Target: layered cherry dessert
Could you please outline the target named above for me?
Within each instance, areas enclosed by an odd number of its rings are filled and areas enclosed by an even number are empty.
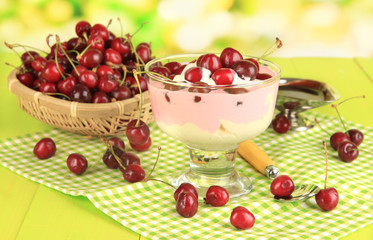
[[[262,59],[244,56],[232,48],[226,48],[220,54],[184,55],[177,55],[156,59],[148,63],[144,68],[148,73],[148,87],[154,116],[158,126],[168,135],[183,142],[189,148],[191,159],[191,169],[173,182],[176,185],[182,182],[190,182],[203,192],[208,185],[213,182],[232,191],[239,188],[238,193],[230,192],[230,196],[241,195],[249,191],[250,184],[241,179],[234,169],[234,161],[237,147],[242,142],[259,134],[265,130],[271,122],[275,107],[280,75],[280,69],[277,65]]]

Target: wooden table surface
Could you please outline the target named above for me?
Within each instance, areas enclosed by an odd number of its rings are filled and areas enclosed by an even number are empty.
[[[129,239],[146,239],[138,234],[122,226],[99,210],[85,197],[67,195],[27,179],[0,165],[0,239]],[[313,79],[329,83],[339,91],[342,99],[365,94],[366,100],[352,101],[344,104],[339,110],[345,119],[368,126],[373,127],[373,59],[351,58],[274,58],[270,59],[282,67],[282,77],[300,77]],[[46,130],[51,127],[32,118],[22,111],[18,106],[16,96],[9,92],[7,85],[7,78],[12,68],[3,63],[8,62],[17,65],[19,61],[14,53],[0,53],[0,68],[2,75],[0,81],[0,139]],[[356,239],[365,240],[373,239],[373,224],[342,238],[348,240]],[[329,105],[313,110],[331,116],[336,115]]]

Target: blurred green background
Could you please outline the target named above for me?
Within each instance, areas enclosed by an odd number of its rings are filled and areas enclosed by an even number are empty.
[[[284,43],[284,47],[273,55],[286,57],[297,56],[325,56],[348,57],[358,56],[369,57],[373,56],[373,0],[367,0],[225,0],[96,0],[92,1],[64,0],[0,0],[0,52],[8,51],[2,42],[20,43],[46,49],[46,35],[51,34],[59,34],[64,41],[75,35],[75,24],[80,20],[88,20],[91,24],[98,23],[107,24],[110,19],[114,20],[108,29],[119,36],[121,29],[120,25],[116,19],[121,18],[124,32],[133,33],[143,22],[148,22],[140,32],[134,38],[135,42],[152,42],[153,53],[157,56],[186,52],[218,52],[228,45],[250,55],[259,55],[274,42],[275,37],[279,37]]]

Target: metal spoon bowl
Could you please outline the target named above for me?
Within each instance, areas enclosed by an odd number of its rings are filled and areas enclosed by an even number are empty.
[[[306,184],[304,185],[299,185],[295,186],[295,189],[291,196],[283,197],[275,197],[275,200],[282,202],[296,201],[300,201],[305,200],[316,195],[320,190],[320,188],[316,185],[310,184]]]

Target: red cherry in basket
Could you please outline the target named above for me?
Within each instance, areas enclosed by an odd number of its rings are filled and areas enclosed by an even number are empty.
[[[152,143],[151,138],[150,136],[147,141],[143,144],[139,145],[134,144],[130,142],[130,145],[132,149],[139,152],[143,152],[149,149]]]
[[[127,125],[126,130],[126,135],[130,143],[137,145],[141,145],[145,143],[148,139],[150,135],[150,130],[147,124],[141,120],[140,120],[137,122],[136,118],[135,120],[131,120]]]
[[[92,68],[96,67],[100,65],[103,59],[103,55],[102,52],[97,49],[93,48],[88,48],[79,58],[79,63],[84,66],[88,68]]]
[[[97,68],[96,73],[98,77],[101,77],[107,74],[113,75],[114,73],[114,71],[110,66],[106,65],[101,65]]]
[[[199,82],[202,79],[203,75],[203,71],[201,67],[192,67],[185,71],[185,80],[186,80],[193,83]]]
[[[127,166],[132,165],[130,164],[135,164],[140,165],[140,159],[136,154],[129,152],[124,152],[126,153],[122,153],[119,158],[121,159],[121,162],[124,167],[127,168]],[[123,173],[125,169],[123,169],[119,164],[119,168]]]
[[[88,70],[85,66],[81,65],[77,65],[72,71],[72,76],[73,76],[78,79],[81,74],[85,71]]]
[[[340,143],[338,147],[338,155],[341,160],[345,162],[350,162],[354,160],[358,157],[359,153],[358,147],[352,142],[348,141],[346,141],[341,143]]]
[[[139,88],[135,78],[133,77],[127,77],[125,81],[130,87],[132,91],[133,89],[133,94],[138,94],[139,92]],[[137,76],[139,81],[140,87],[142,92],[146,92],[144,91],[148,90],[147,80],[143,77],[141,76]]]
[[[106,27],[102,24],[97,24],[93,25],[90,29],[90,35],[93,36],[97,36],[97,35],[101,36],[104,40],[105,41],[109,40],[109,32]]]
[[[38,141],[33,150],[33,153],[40,159],[46,159],[51,157],[55,154],[56,150],[56,146],[54,142],[51,138],[44,138],[39,141]]]
[[[140,59],[136,62],[143,63],[140,61],[142,60],[144,64],[145,63],[146,63],[150,60],[151,56],[151,52],[150,48],[145,45],[139,45],[136,47],[136,51],[137,55],[142,59],[140,60]],[[137,59],[136,57],[133,59]]]
[[[356,129],[351,129],[347,131],[347,133],[350,138],[352,142],[358,146],[363,142],[364,136],[362,132]]]
[[[344,142],[345,141],[351,141],[350,137],[345,133],[341,132],[335,132],[330,138],[330,144],[334,150],[337,150],[340,143]]]
[[[107,103],[111,102],[109,97],[106,93],[101,91],[98,91],[94,93],[92,97],[92,103],[98,104],[99,103]]]
[[[34,71],[38,72],[42,71],[42,70],[46,65],[47,64],[47,60],[44,58],[40,56],[37,57],[32,61],[31,65],[34,70]]]
[[[222,68],[222,64],[219,57],[214,54],[204,54],[197,59],[197,66],[205,68],[211,71],[211,73],[213,73],[218,69]]]
[[[104,61],[107,63],[116,64],[118,65],[122,63],[122,58],[121,54],[117,51],[113,49],[109,48],[105,50],[104,57]]]
[[[64,57],[65,55],[64,50],[66,53],[67,49],[68,51],[67,42],[61,42],[60,45],[55,44],[51,47],[51,51],[50,52],[53,59],[54,59],[57,52],[57,57],[60,58],[60,57]],[[62,50],[61,48],[62,45]]]
[[[88,163],[86,159],[83,155],[77,153],[73,153],[69,155],[67,159],[67,166],[72,173],[79,175],[83,174],[86,170],[88,166]]]
[[[96,73],[90,70],[86,70],[81,74],[79,78],[79,82],[83,84],[89,88],[90,89],[95,89],[97,87],[98,83],[99,82],[98,77]]]
[[[206,197],[204,199],[207,205],[208,204],[209,204],[213,206],[221,206],[225,205],[228,201],[229,199],[229,195],[226,189],[222,187],[214,185],[209,187],[206,193]]]
[[[99,90],[105,92],[105,93],[109,93],[111,92],[119,86],[119,83],[117,78],[113,75],[108,74],[101,77],[100,77],[98,85]]]
[[[105,50],[105,40],[99,35],[94,35],[96,36],[92,36],[88,39],[87,44],[90,48],[93,48],[98,50],[102,52],[103,51]]]
[[[111,48],[117,51],[121,54],[123,59],[129,59],[131,51],[130,44],[129,46],[128,40],[127,42],[124,38],[118,37],[116,38],[114,38],[111,42]]]
[[[255,220],[255,216],[246,208],[241,206],[237,206],[239,207],[236,207],[232,210],[230,218],[230,223],[235,227],[238,229],[243,229],[243,230],[252,228],[254,226]]]
[[[290,122],[288,118],[285,116],[277,116],[272,122],[272,126],[274,130],[278,133],[285,133],[289,130],[290,126]]]
[[[24,72],[26,73],[21,73],[17,74],[17,79],[24,85],[28,87],[31,87],[33,83],[34,79],[33,75],[29,72]]]
[[[79,38],[75,37],[76,38],[72,38],[68,40],[67,44],[67,48],[70,50],[75,50],[79,52],[82,52],[87,46],[87,44],[81,39],[83,38]],[[75,57],[75,54],[74,55]]]
[[[137,182],[142,181],[145,177],[145,172],[141,166],[137,164],[132,164],[127,166],[123,173],[123,177],[126,181],[131,182]]]
[[[71,75],[67,77],[65,78],[67,79],[61,80],[57,83],[57,88],[59,92],[68,96],[70,95],[71,91],[73,88],[77,83],[77,81],[75,77]]]
[[[41,72],[42,73],[42,77],[49,82],[55,82],[59,81],[64,73],[64,69],[63,68],[60,64],[56,64],[56,62],[54,61],[48,61],[47,63]]]
[[[213,73],[212,78],[216,84],[217,85],[231,85],[233,82],[235,75],[235,71],[229,68],[220,68]]]
[[[117,156],[117,157],[122,156],[120,155],[124,153],[124,149],[118,148],[120,147],[113,146],[113,149],[114,155],[112,152],[110,149],[107,149],[107,150],[102,158],[103,161],[106,166],[111,169],[117,169],[119,166],[119,164],[115,157],[114,154]]]
[[[232,69],[236,72],[239,77],[243,79],[246,78],[250,78],[250,80],[252,80],[256,79],[258,73],[258,69],[255,64],[250,61],[246,60],[241,60],[239,61],[238,61],[232,65]]]
[[[285,175],[280,175],[272,181],[270,188],[272,194],[277,197],[285,197],[290,196],[293,192],[295,188],[294,184],[292,180],[289,176]]]
[[[70,93],[70,99],[73,101],[86,103],[90,103],[92,99],[92,96],[90,91],[88,87],[82,84],[78,83],[72,89]]]
[[[111,92],[111,97],[117,100],[124,100],[132,97],[132,93],[130,89],[126,86],[119,86]]]
[[[228,47],[221,52],[220,59],[223,67],[227,68],[231,68],[232,67],[234,63],[243,59],[242,54],[238,51],[232,48]]]
[[[84,36],[85,33],[88,37],[89,32],[90,34],[91,24],[89,22],[85,21],[79,21],[75,26],[75,31],[77,35],[81,38],[85,37]]]
[[[197,213],[198,209],[198,199],[193,193],[189,192],[184,192],[180,194],[177,200],[176,207],[177,212],[182,216],[186,218],[189,218],[193,216]]]
[[[57,93],[57,87],[55,83],[49,82],[45,82],[40,84],[39,91],[43,93]]]
[[[175,201],[177,201],[180,195],[180,194],[188,192],[189,193],[191,193],[195,195],[198,200],[198,194],[195,188],[192,184],[188,183],[183,183],[179,185],[179,186],[174,193],[174,197]]]
[[[24,52],[21,56],[21,58],[23,65],[27,68],[31,68],[32,66],[31,67],[32,62],[35,58],[39,56],[40,55],[36,52],[34,51],[28,51]]]

